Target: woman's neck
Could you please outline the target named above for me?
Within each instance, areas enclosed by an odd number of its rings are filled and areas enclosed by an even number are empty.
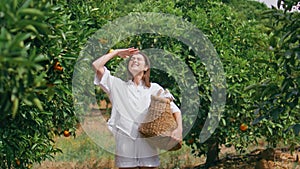
[[[144,73],[138,73],[140,74],[135,75],[133,79],[134,84],[137,86],[139,85],[142,80],[143,74]]]

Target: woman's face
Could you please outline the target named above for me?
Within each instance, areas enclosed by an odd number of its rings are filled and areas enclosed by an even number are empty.
[[[148,69],[148,65],[147,67],[144,57],[141,54],[131,55],[128,65],[128,69],[129,71],[133,76],[133,77],[138,74],[147,70]]]

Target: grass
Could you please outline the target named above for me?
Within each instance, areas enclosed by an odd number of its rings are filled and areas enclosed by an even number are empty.
[[[58,154],[55,156],[55,160],[58,161],[75,161],[82,162],[86,161],[91,158],[98,158],[113,159],[113,155],[109,152],[105,151],[94,142],[86,133],[82,133],[82,134],[78,136],[75,138],[65,138],[61,137],[57,139],[56,144],[56,146],[62,149],[63,153]]]
[[[56,138],[55,143],[57,147],[61,149],[63,153],[56,154],[53,161],[47,161],[39,165],[34,165],[34,169],[44,169],[48,168],[55,169],[65,169],[78,168],[82,169],[105,168],[114,168],[114,154],[105,150],[101,147],[103,144],[108,144],[104,146],[114,146],[107,135],[103,132],[94,133],[88,132],[88,134],[81,129],[78,129],[76,137],[66,137],[62,136]],[[180,150],[169,152],[162,152],[160,155],[160,159],[161,163],[160,168],[174,168],[172,169],[180,168],[184,168],[199,165],[199,157],[196,157],[191,154],[191,148],[184,144]],[[95,128],[100,128],[102,127],[93,123],[91,124],[96,127],[91,130],[94,131],[100,131]],[[93,141],[96,139],[102,141],[101,143]],[[109,140],[104,143],[103,140]],[[203,164],[204,162],[203,158],[202,160]],[[102,138],[98,137],[102,136]]]
[[[85,169],[94,169],[98,168],[105,169],[114,169],[114,154],[104,150],[103,148],[93,141],[93,139],[87,134],[79,129],[77,137],[56,137],[56,146],[62,149],[63,153],[56,154],[53,161],[46,161],[39,165],[37,164],[33,166],[33,169],[72,169],[76,168]],[[194,166],[198,166],[205,163],[205,158],[194,157],[191,153],[191,148],[184,143],[182,147],[179,151],[163,152],[160,154],[160,158],[161,164],[159,168],[162,169],[170,169],[193,168]],[[229,165],[231,169],[232,168],[242,168],[244,169],[253,168],[256,163],[249,165],[246,158],[245,161],[231,161],[225,162],[213,168],[228,168]],[[276,168],[281,169],[285,168],[286,165],[288,169],[294,165],[293,169],[294,168],[299,168],[299,163],[293,163],[286,161],[280,160],[274,160],[273,164]],[[229,154],[236,155],[236,151],[232,148],[228,148],[222,147],[221,156],[226,156],[229,152]],[[264,148],[266,145],[260,145],[259,147]],[[106,140],[106,138],[102,138],[99,140]],[[258,148],[255,146],[253,149]],[[109,140],[107,143],[110,144]]]

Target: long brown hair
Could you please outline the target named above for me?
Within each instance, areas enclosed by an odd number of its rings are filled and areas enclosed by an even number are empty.
[[[139,51],[140,52],[134,55],[138,55],[139,54],[143,56],[145,63],[145,65],[149,68],[146,71],[145,70],[142,78],[142,79],[144,82],[146,87],[150,87],[151,86],[150,79],[150,61],[147,55]],[[127,67],[127,70],[130,77],[129,77],[132,81],[134,77],[132,75],[128,69],[128,65]],[[128,61],[127,66],[129,62],[130,61]]]

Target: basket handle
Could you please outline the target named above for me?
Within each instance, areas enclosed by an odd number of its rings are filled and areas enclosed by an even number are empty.
[[[165,90],[161,89],[157,92],[157,96],[159,97],[164,91],[164,94],[168,94],[171,96],[169,97],[165,97],[171,101],[175,100],[175,99],[170,93],[168,89]]]
[[[160,96],[162,94],[163,90],[164,89],[160,89],[157,93],[157,96]]]

